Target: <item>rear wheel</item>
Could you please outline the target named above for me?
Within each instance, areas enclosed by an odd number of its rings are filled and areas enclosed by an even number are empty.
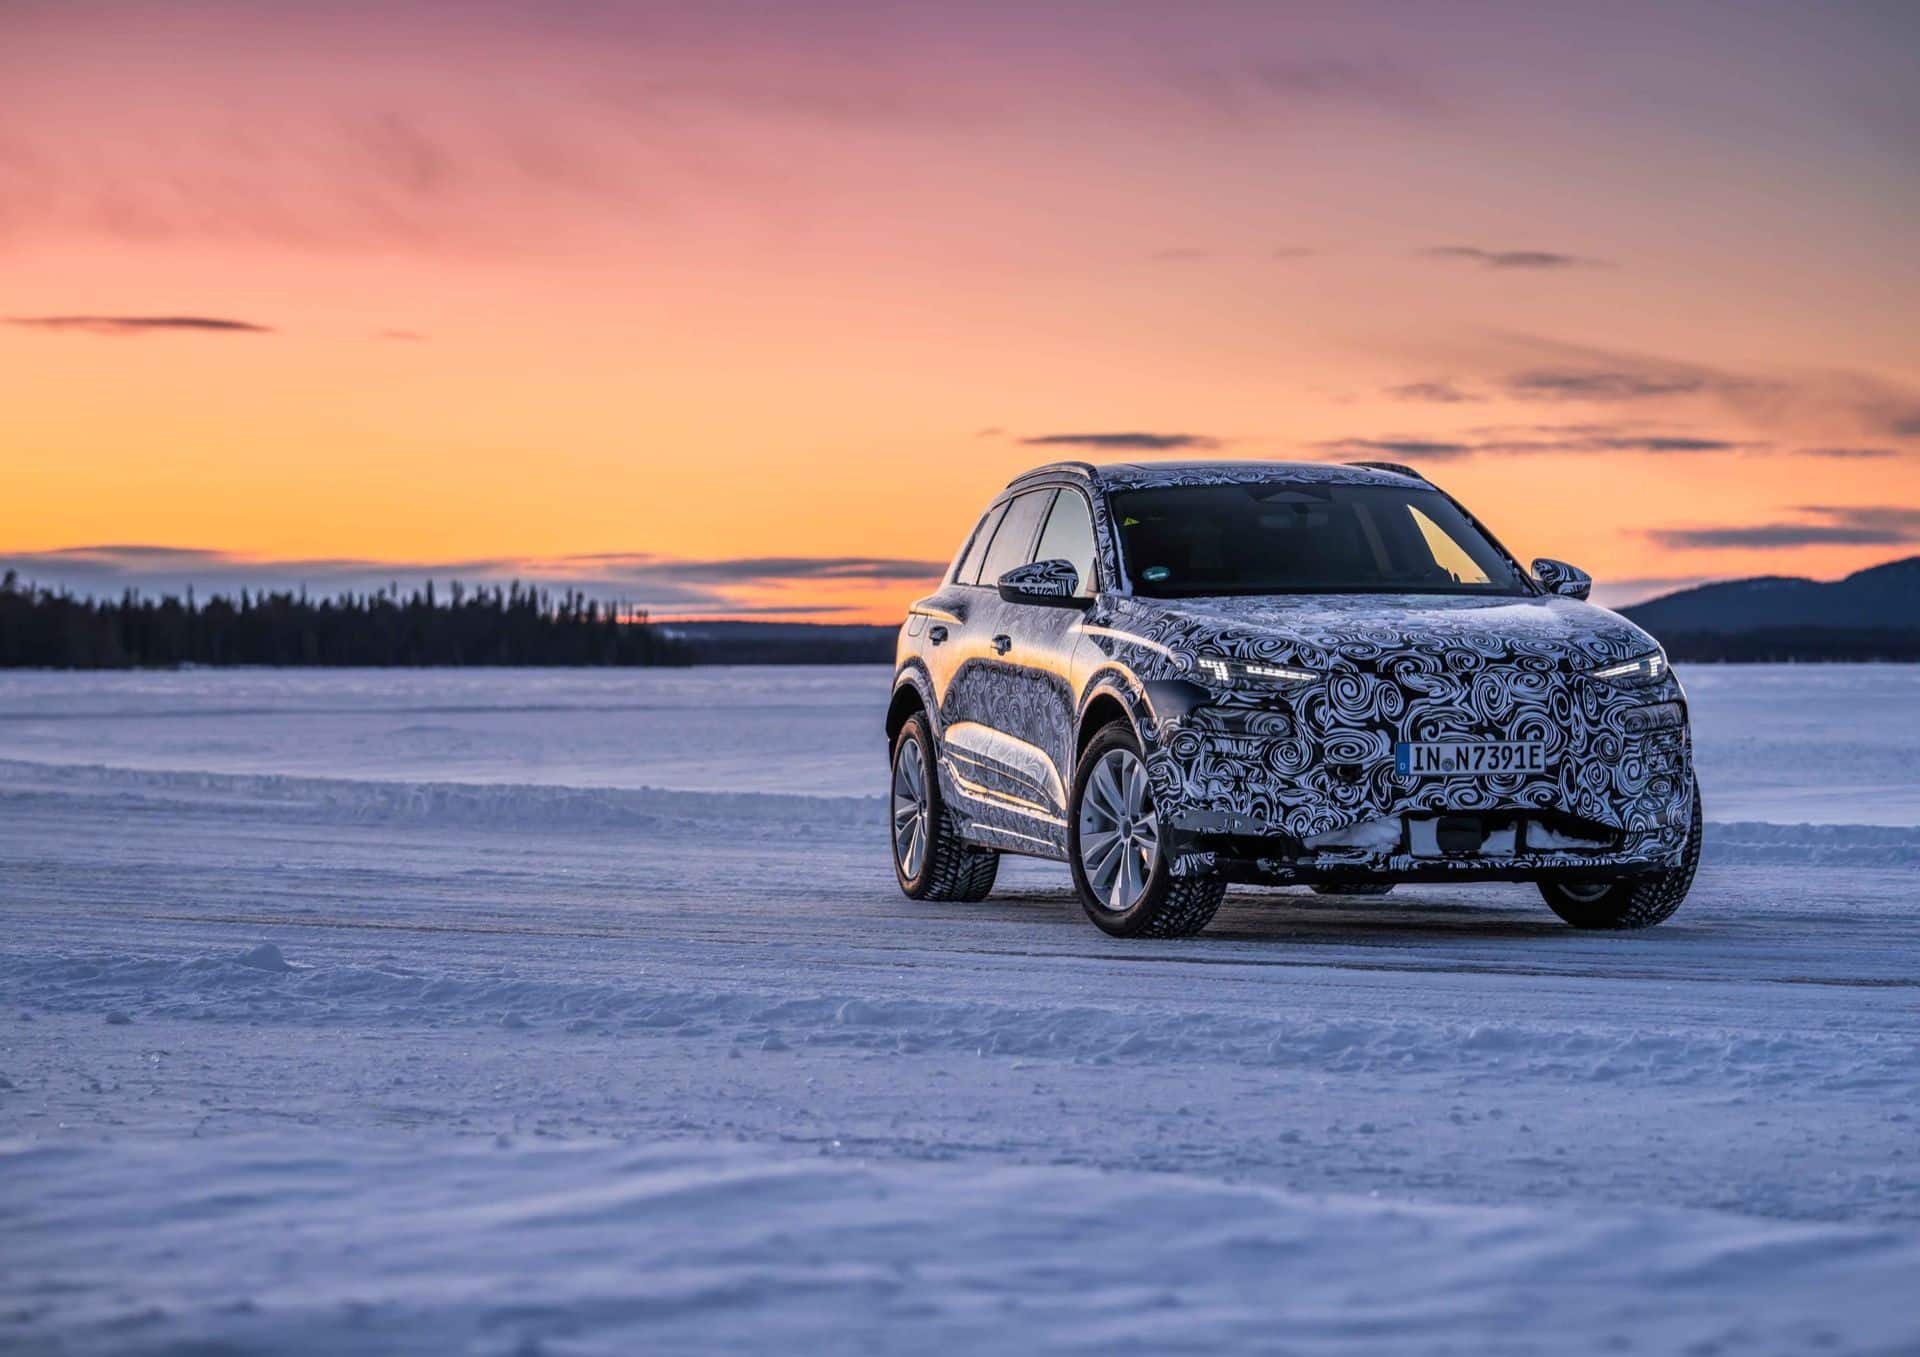
[[[1685,850],[1680,865],[1660,872],[1611,882],[1579,883],[1540,882],[1538,886],[1549,907],[1574,928],[1593,930],[1629,930],[1649,927],[1664,921],[1676,911],[1689,893],[1701,853],[1702,811],[1697,785],[1692,798],[1691,818]]]
[[[1159,823],[1139,746],[1129,725],[1116,721],[1097,731],[1077,765],[1069,807],[1069,862],[1083,906],[1095,925],[1115,936],[1184,937],[1199,932],[1213,917],[1225,894],[1225,883],[1209,878],[1172,877],[1161,843]]]
[[[997,874],[999,853],[966,843],[942,799],[934,761],[934,743],[924,714],[914,714],[903,725],[894,744],[890,807],[890,838],[897,879],[904,894],[915,899],[975,901],[988,897]]]

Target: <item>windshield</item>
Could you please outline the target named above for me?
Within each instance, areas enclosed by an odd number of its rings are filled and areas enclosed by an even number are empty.
[[[1418,593],[1523,595],[1532,592],[1514,565],[1451,501],[1435,490],[1371,485],[1328,485],[1275,481],[1248,484],[1176,487],[1113,492],[1109,497],[1127,569],[1137,595],[1157,597],[1299,593]]]

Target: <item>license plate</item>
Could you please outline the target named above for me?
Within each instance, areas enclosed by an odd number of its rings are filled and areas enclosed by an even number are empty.
[[[1542,742],[1522,741],[1460,741],[1456,742],[1399,742],[1396,746],[1396,770],[1402,776],[1490,776],[1515,773],[1536,773],[1544,771],[1546,747]]]

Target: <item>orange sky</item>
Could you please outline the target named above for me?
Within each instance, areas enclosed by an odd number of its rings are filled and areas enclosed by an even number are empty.
[[[1912,247],[1920,102],[1908,65],[1920,28],[1903,10],[1538,6],[1165,6],[635,5],[576,12],[518,4],[67,4],[0,9],[0,561],[83,587],[464,575],[574,581],[669,612],[892,618],[1010,474],[1056,456],[1126,456],[1025,442],[1060,434],[1187,436],[1204,455],[1409,460],[1466,501],[1518,552],[1574,559],[1623,599],[1694,579],[1756,573],[1835,574],[1920,549],[1920,264]]]

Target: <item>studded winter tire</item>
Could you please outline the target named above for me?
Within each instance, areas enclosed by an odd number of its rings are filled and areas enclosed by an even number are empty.
[[[1678,866],[1655,874],[1628,878],[1615,882],[1586,885],[1541,881],[1540,892],[1556,914],[1573,927],[1588,930],[1627,930],[1644,928],[1659,924],[1673,914],[1688,895],[1700,859],[1702,832],[1702,809],[1697,785],[1692,798],[1691,822],[1683,857]]]
[[[987,898],[995,881],[1000,854],[964,842],[942,798],[934,758],[935,745],[924,714],[913,714],[900,729],[893,748],[889,827],[893,862],[901,889],[909,898],[945,901],[977,901]]]
[[[1096,732],[1077,764],[1068,810],[1069,862],[1084,909],[1095,924],[1114,936],[1174,938],[1196,934],[1212,919],[1224,896],[1226,884],[1213,878],[1173,877],[1164,851],[1141,750],[1129,725],[1116,721]]]

